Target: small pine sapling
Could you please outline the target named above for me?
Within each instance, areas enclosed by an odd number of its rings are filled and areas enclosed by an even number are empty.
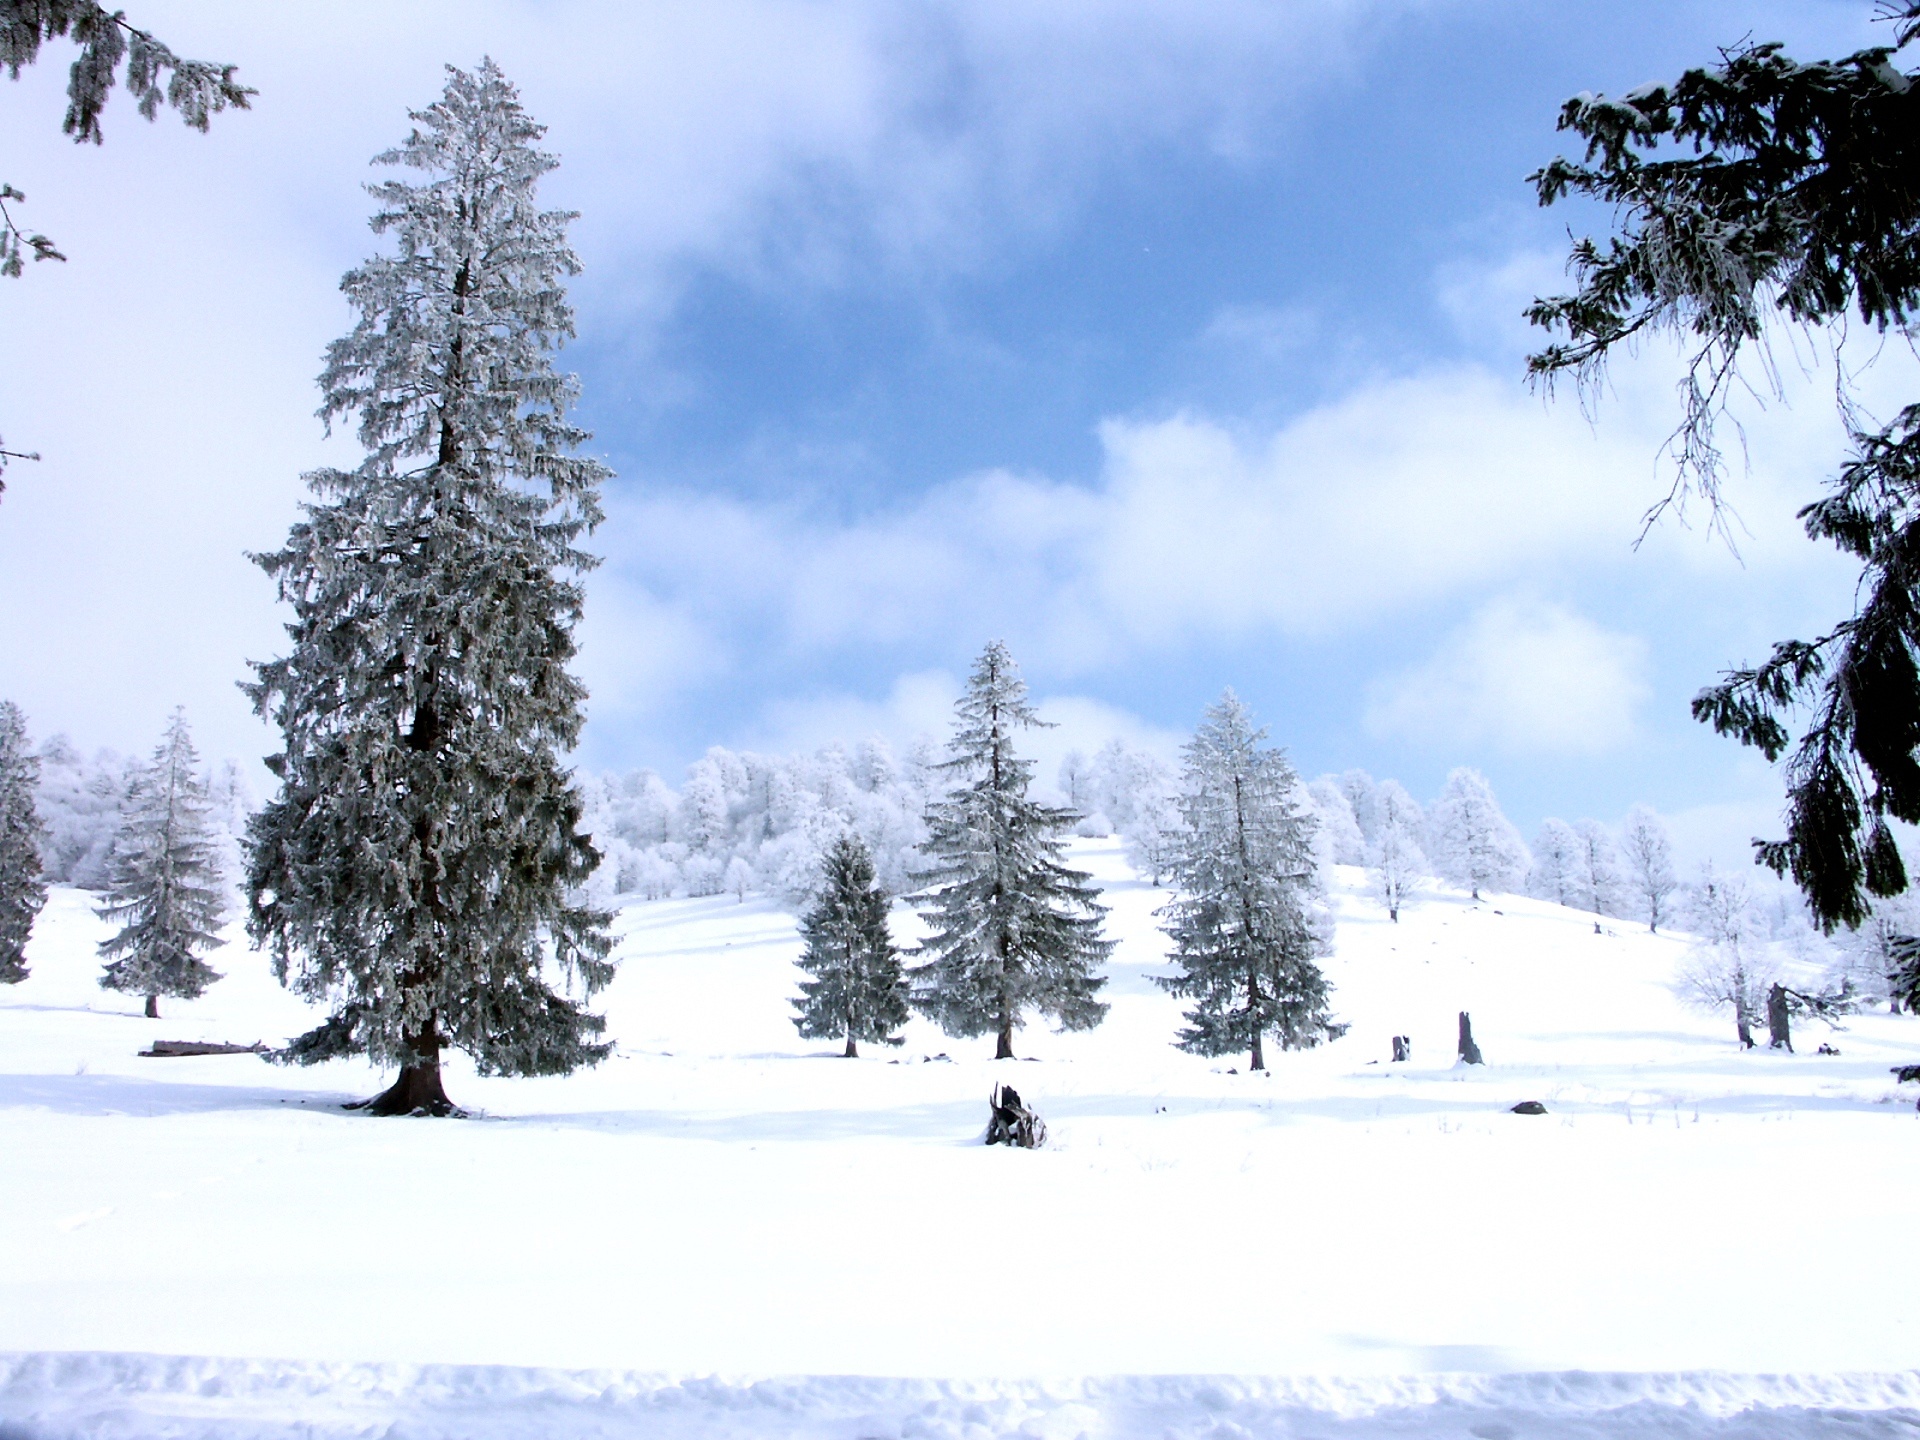
[[[799,964],[813,979],[801,983],[794,1022],[803,1039],[845,1039],[845,1058],[857,1058],[857,1042],[900,1045],[899,1029],[909,1019],[908,994],[899,955],[888,930],[889,897],[876,881],[872,857],[863,840],[845,833],[830,846],[823,860],[820,892],[800,924],[805,946]]]
[[[28,749],[24,715],[12,701],[0,701],[0,984],[15,984],[29,977],[23,952],[36,918],[44,904],[47,890],[40,852],[42,826],[36,810],[35,797],[40,768],[39,758]]]
[[[176,711],[151,763],[137,776],[110,861],[110,882],[99,917],[121,923],[120,931],[98,947],[106,961],[101,987],[146,998],[145,1016],[158,1019],[160,996],[193,1000],[221,977],[199,955],[224,943],[217,933],[224,908],[218,846],[210,802],[183,711]]]

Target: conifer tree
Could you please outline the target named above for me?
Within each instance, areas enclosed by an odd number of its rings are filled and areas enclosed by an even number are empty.
[[[1079,819],[1073,811],[1028,799],[1032,765],[1013,751],[1014,731],[1043,725],[1027,702],[1027,690],[1004,643],[993,641],[982,651],[956,709],[959,724],[940,770],[956,779],[954,787],[928,810],[925,852],[933,861],[921,907],[931,932],[918,951],[931,958],[909,972],[916,988],[914,1004],[952,1036],[996,1035],[996,1059],[1013,1059],[1012,1037],[1030,1008],[1050,1017],[1064,1030],[1090,1029],[1103,1019],[1109,1006],[1095,997],[1106,979],[1094,973],[1114,947],[1101,933],[1102,906],[1088,876],[1063,864],[1064,836]]]
[[[47,889],[39,850],[42,828],[34,802],[40,767],[39,758],[28,748],[24,715],[12,701],[0,701],[0,984],[15,984],[29,977],[23,951],[34,922],[45,901]]]
[[[845,1040],[845,1058],[857,1058],[857,1041],[896,1045],[902,1042],[897,1032],[908,1019],[908,996],[899,956],[888,929],[889,898],[876,881],[871,853],[857,836],[844,832],[829,848],[823,860],[822,889],[800,925],[805,947],[799,963],[814,979],[802,983],[794,1022],[802,1038]]]
[[[1609,356],[1638,349],[1664,330],[1688,351],[1681,422],[1668,447],[1679,464],[1673,489],[1653,513],[1699,492],[1724,530],[1722,453],[1715,433],[1729,396],[1761,376],[1775,379],[1779,329],[1842,336],[1855,327],[1912,340],[1920,284],[1920,0],[1879,0],[1888,42],[1830,60],[1792,58],[1779,43],[1736,43],[1669,83],[1645,83],[1618,97],[1585,92],[1565,103],[1559,125],[1585,143],[1583,159],[1558,158],[1531,176],[1542,205],[1577,197],[1614,221],[1611,237],[1575,239],[1570,256],[1575,292],[1536,299],[1528,316],[1555,336],[1528,364],[1538,381],[1571,375],[1588,396],[1601,391]],[[1892,822],[1920,823],[1920,670],[1913,648],[1920,587],[1920,403],[1903,404],[1884,425],[1870,421],[1858,387],[1861,368],[1836,360],[1835,389],[1851,450],[1824,494],[1797,511],[1809,539],[1831,543],[1860,564],[1852,612],[1811,638],[1779,641],[1764,661],[1730,670],[1693,699],[1693,716],[1783,764],[1787,795],[1784,838],[1756,843],[1756,858],[1798,885],[1823,929],[1860,924],[1874,899],[1904,892],[1909,880]]]
[[[118,933],[98,947],[105,964],[101,987],[145,997],[147,1018],[159,1018],[159,997],[196,998],[220,977],[199,955],[224,943],[217,934],[224,907],[220,866],[210,802],[183,711],[176,710],[150,764],[137,775],[109,863],[110,882],[98,916],[122,924]]]
[[[1346,1030],[1330,1018],[1328,985],[1314,958],[1328,949],[1322,917],[1316,913],[1313,821],[1300,802],[1297,777],[1282,751],[1261,745],[1268,732],[1254,727],[1250,713],[1230,689],[1206,714],[1185,750],[1182,809],[1186,823],[1172,869],[1177,898],[1160,910],[1181,974],[1157,980],[1171,994],[1194,1001],[1177,1044],[1183,1049],[1209,1057],[1248,1049],[1251,1070],[1265,1069],[1264,1039],[1271,1034],[1283,1049],[1309,1048]]]
[[[611,979],[609,917],[578,897],[600,856],[579,826],[583,802],[557,754],[578,740],[585,689],[568,671],[590,558],[575,543],[598,519],[603,465],[572,453],[589,437],[566,419],[578,382],[555,371],[550,353],[574,333],[563,281],[580,267],[564,236],[571,214],[538,209],[535,185],[558,161],[534,147],[543,133],[490,59],[471,74],[450,67],[445,91],[401,146],[375,158],[420,174],[372,186],[375,233],[393,233],[397,248],[347,273],[341,285],[359,318],[327,351],[321,418],[354,415],[366,456],[354,471],[321,470],[306,477],[316,496],[282,550],[258,558],[294,611],[289,656],[257,666],[251,698],[282,730],[285,749],[270,761],[282,787],[249,828],[250,933],[270,949],[281,981],[332,1011],[279,1056],[303,1064],[357,1052],[400,1071],[394,1085],[368,1104],[376,1114],[456,1113],[441,1084],[442,1049],[463,1049],[485,1074],[561,1074],[605,1057],[604,1024],[583,1003]]]

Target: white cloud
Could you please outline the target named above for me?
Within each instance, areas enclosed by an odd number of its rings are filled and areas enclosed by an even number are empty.
[[[150,126],[119,95],[106,112],[106,145],[77,147],[59,131],[70,46],[57,41],[17,80],[0,80],[6,180],[29,193],[20,222],[53,235],[71,259],[6,283],[6,336],[0,346],[0,437],[48,458],[11,467],[0,526],[0,691],[26,705],[37,732],[65,727],[88,742],[145,749],[174,703],[186,702],[209,754],[260,754],[272,743],[231,683],[283,643],[268,584],[241,552],[277,545],[302,498],[301,471],[353,457],[350,440],[324,441],[312,416],[321,351],[349,322],[336,282],[368,252],[368,159],[404,136],[406,111],[435,97],[443,63],[499,59],[565,160],[545,193],[583,212],[574,232],[589,269],[574,293],[589,334],[642,352],[691,270],[711,266],[803,287],[884,265],[906,276],[960,270],[1032,244],[1072,213],[1102,169],[1169,138],[1232,153],[1258,143],[1278,115],[1349,65],[1357,33],[1414,0],[1306,0],[1283,11],[1249,0],[1180,8],[1121,0],[1063,7],[718,0],[697,6],[605,0],[345,0],[318,12],[221,0],[144,0],[139,19],[184,54],[234,61],[260,93],[250,113],[221,115],[203,137],[166,116]],[[740,638],[713,623],[757,602],[777,608],[797,642],[819,644],[849,633],[915,638],[927,621],[917,605],[992,594],[979,567],[1004,561],[1027,578],[990,615],[1045,595],[1046,546],[1014,531],[1074,495],[1007,484],[984,514],[967,514],[972,481],[902,524],[865,523],[841,533],[760,511],[736,516],[737,564],[716,565],[710,535],[659,571],[624,562],[661,553],[662,536],[608,528],[597,541],[612,563],[594,578],[585,659],[599,717],[631,717],[740,660]],[[723,507],[677,506],[686,526],[727,520]],[[977,642],[982,606],[967,604],[955,624]],[[632,403],[662,404],[655,374]]]
[[[1372,380],[1265,433],[1248,433],[1196,413],[1105,424],[1101,473],[1088,484],[996,471],[952,480],[895,509],[832,522],[798,509],[662,490],[626,503],[619,524],[650,541],[635,561],[654,590],[719,629],[754,624],[789,658],[875,645],[953,652],[1000,633],[1030,662],[1055,674],[1085,673],[1200,643],[1246,643],[1267,635],[1327,639],[1488,588],[1555,584],[1569,573],[1711,589],[1743,577],[1742,562],[1697,531],[1665,524],[1636,552],[1642,514],[1661,484],[1655,456],[1666,431],[1669,368],[1628,370],[1604,424],[1593,428],[1570,401],[1549,407],[1527,394],[1517,377],[1465,364]],[[1792,517],[1839,446],[1831,409],[1808,384],[1800,405],[1752,416],[1754,470],[1735,485],[1751,527],[1743,540],[1745,574],[1818,591],[1829,604],[1848,583],[1846,562],[1805,541]]]
[[[1592,755],[1621,747],[1634,738],[1637,708],[1646,696],[1644,641],[1612,632],[1558,605],[1509,597],[1485,605],[1424,663],[1377,684],[1364,721],[1375,736],[1406,739],[1441,750],[1489,744],[1514,753]]]
[[[783,697],[770,702],[748,747],[777,753],[809,751],[830,743],[851,743],[874,735],[883,738],[898,753],[904,753],[922,739],[941,744],[950,726],[955,702],[961,690],[959,679],[941,669],[899,675],[884,698],[877,701],[843,692]]]

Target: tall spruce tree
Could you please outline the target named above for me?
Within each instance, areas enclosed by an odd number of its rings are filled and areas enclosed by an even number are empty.
[[[1029,1008],[1050,1017],[1064,1030],[1092,1029],[1109,1009],[1097,996],[1106,979],[1094,972],[1114,948],[1100,933],[1104,908],[1087,875],[1063,864],[1064,836],[1078,820],[1077,812],[1028,799],[1032,765],[1013,751],[1014,731],[1044,725],[1027,702],[1027,690],[1004,643],[994,640],[984,649],[956,706],[958,726],[939,769],[955,778],[956,785],[928,810],[925,852],[932,860],[921,910],[932,932],[918,950],[931,958],[909,973],[916,985],[915,1004],[952,1036],[996,1035],[996,1059],[1013,1059],[1012,1037]]]
[[[825,852],[820,893],[802,920],[801,933],[806,944],[799,965],[814,978],[801,983],[794,1022],[803,1039],[845,1039],[845,1058],[857,1058],[857,1041],[899,1045],[899,1030],[909,1017],[908,993],[897,949],[888,929],[889,898],[876,881],[872,856],[862,839],[845,832]]]
[[[223,883],[210,801],[183,710],[176,710],[150,764],[136,777],[109,863],[109,884],[99,917],[121,923],[120,931],[98,947],[106,962],[101,987],[145,997],[147,1018],[159,1018],[159,997],[195,999],[220,977],[199,955],[224,943],[217,933],[224,909]]]
[[[252,700],[282,728],[285,750],[270,760],[282,788],[249,827],[250,933],[272,950],[277,975],[300,994],[332,1005],[330,1017],[280,1054],[302,1064],[357,1052],[400,1071],[391,1088],[367,1104],[376,1114],[456,1114],[440,1079],[443,1048],[464,1049],[484,1074],[561,1074],[605,1057],[604,1024],[583,1003],[611,979],[609,917],[577,898],[600,856],[578,827],[583,804],[557,754],[578,740],[585,689],[568,671],[583,598],[579,577],[595,562],[574,543],[601,518],[597,489],[609,470],[572,452],[589,437],[566,419],[578,382],[555,371],[550,352],[574,333],[562,281],[580,268],[564,234],[572,214],[538,209],[535,185],[558,161],[534,147],[543,133],[490,59],[471,74],[450,67],[446,89],[401,146],[375,158],[420,174],[368,187],[379,204],[371,228],[396,236],[396,253],[369,260],[341,282],[359,320],[326,354],[321,418],[355,415],[366,456],[354,471],[321,470],[306,477],[316,496],[282,550],[257,558],[294,610],[289,656],[257,666]]]
[[[47,888],[39,850],[42,828],[34,803],[40,768],[39,757],[28,748],[24,715],[13,701],[0,701],[0,984],[17,983],[29,977],[23,951],[34,922],[45,901]]]
[[[1265,1070],[1264,1040],[1271,1034],[1283,1049],[1308,1048],[1343,1034],[1347,1027],[1331,1020],[1328,985],[1314,958],[1327,950],[1323,924],[1315,913],[1314,819],[1300,802],[1298,779],[1282,751],[1262,746],[1267,734],[1230,689],[1206,714],[1185,750],[1183,812],[1186,824],[1171,868],[1177,897],[1160,910],[1181,974],[1156,979],[1170,993],[1193,1001],[1177,1043],[1184,1050],[1211,1057],[1247,1049],[1252,1070]]]

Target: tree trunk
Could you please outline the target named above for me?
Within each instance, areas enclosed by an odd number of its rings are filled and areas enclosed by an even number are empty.
[[[1390,907],[1389,912],[1391,922],[1397,923],[1398,917],[1397,907]]]
[[[847,1038],[843,1058],[857,1058],[857,1049],[855,1040],[850,1033]]]
[[[440,1061],[441,1040],[431,1023],[424,1033],[406,1038],[406,1047],[416,1058],[414,1062],[404,1066],[394,1084],[377,1096],[350,1106],[378,1116],[424,1115],[442,1117],[462,1114],[447,1096],[443,1088]]]
[[[1770,1035],[1770,1048],[1777,1049],[1783,1048],[1793,1054],[1790,1032],[1790,1005],[1788,992],[1783,985],[1776,983],[1770,987],[1767,1003],[1767,1018]]]
[[[1472,1035],[1469,1012],[1458,1012],[1458,1051],[1460,1062],[1476,1065],[1484,1063],[1483,1056]]]
[[[160,1018],[158,1006],[158,996],[154,994],[148,994],[145,1001],[145,1018],[156,1019]]]
[[[1410,1038],[1403,1036],[1393,1036],[1392,1041],[1392,1061],[1396,1063],[1405,1062],[1410,1059]]]
[[[1250,1071],[1260,1071],[1265,1070],[1263,1046],[1263,1038],[1260,1029],[1256,1028],[1252,1038],[1250,1062]]]
[[[998,1060],[1015,1058],[1012,1045],[1012,1035],[1013,1029],[1011,1017],[1003,1013],[1000,1027],[998,1031],[996,1052],[994,1058]]]
[[[1743,1049],[1755,1048],[1756,1044],[1752,1035],[1750,1025],[1750,1017],[1744,1006],[1736,1006],[1736,1026],[1739,1043]]]

